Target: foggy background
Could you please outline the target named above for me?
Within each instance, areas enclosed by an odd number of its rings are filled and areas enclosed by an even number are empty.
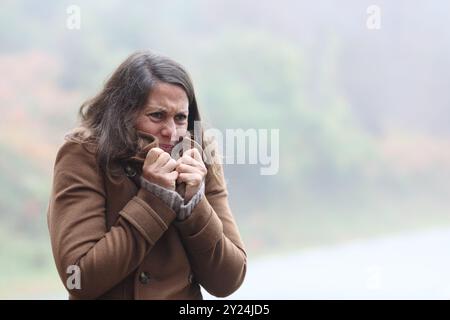
[[[448,24],[450,4],[442,1],[233,1],[27,1],[3,0],[0,9],[0,299],[65,299],[67,295],[54,266],[46,223],[46,213],[56,152],[67,132],[75,126],[79,106],[99,91],[107,78],[128,55],[137,50],[150,49],[173,58],[186,67],[193,79],[200,110],[208,126],[220,129],[280,129],[280,171],[274,176],[260,176],[260,165],[226,165],[225,170],[232,208],[248,251],[249,267],[244,285],[231,297],[252,299],[365,298],[450,298],[450,216],[450,28]],[[66,10],[72,4],[81,9],[81,29],[68,29]],[[373,4],[380,8],[380,29],[369,29],[367,8]]]

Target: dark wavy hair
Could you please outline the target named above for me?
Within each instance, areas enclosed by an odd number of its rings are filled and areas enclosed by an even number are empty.
[[[97,159],[101,168],[107,172],[112,173],[110,165],[115,162],[119,162],[132,156],[138,151],[138,138],[137,131],[134,126],[137,116],[147,101],[152,89],[157,83],[162,82],[180,86],[186,93],[189,101],[188,130],[193,137],[194,121],[201,121],[192,81],[189,75],[181,65],[170,58],[155,54],[149,51],[140,51],[131,55],[118,67],[107,81],[99,94],[82,104],[79,113],[81,125],[71,136],[94,142],[97,147]]]

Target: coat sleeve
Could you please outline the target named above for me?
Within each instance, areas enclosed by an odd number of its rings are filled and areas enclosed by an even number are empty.
[[[228,195],[223,174],[223,167],[218,165],[219,171],[218,177],[207,174],[205,194],[186,220],[173,222],[179,231],[188,254],[195,277],[199,284],[211,294],[218,297],[225,297],[231,294],[239,288],[245,277],[247,266],[247,255],[236,224],[228,203]]]
[[[73,297],[80,299],[93,299],[100,296],[116,285],[134,270],[142,261],[149,251],[167,229],[176,216],[174,212],[157,198],[143,189],[139,190],[138,194],[128,202],[119,214],[118,220],[110,230],[106,229],[105,205],[106,201],[105,196],[103,177],[96,162],[94,154],[89,153],[80,143],[68,142],[62,146],[57,155],[54,168],[53,187],[48,210],[48,223],[53,253],[58,272],[66,288]],[[77,289],[68,286],[68,279],[71,275],[68,270],[73,270],[73,266],[79,266],[81,287]]]

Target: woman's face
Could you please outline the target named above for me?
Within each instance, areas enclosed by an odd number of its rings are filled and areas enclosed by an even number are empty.
[[[180,137],[185,136],[187,132],[188,122],[188,108],[189,104],[187,96],[185,92],[181,87],[174,85],[160,82],[153,88],[146,104],[138,116],[135,127],[137,130],[146,132],[158,138],[160,144],[160,148],[169,153],[170,153],[174,145],[178,142]]]

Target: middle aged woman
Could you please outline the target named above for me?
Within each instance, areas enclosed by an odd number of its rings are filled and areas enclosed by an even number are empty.
[[[85,103],[80,110],[81,123],[66,139],[57,154],[54,170],[53,187],[48,210],[48,221],[53,253],[58,272],[72,299],[202,299],[200,285],[213,295],[220,297],[228,296],[240,287],[245,277],[247,260],[246,252],[228,202],[228,196],[222,166],[212,152],[202,152],[212,145],[201,139],[200,143],[195,142],[194,128],[200,117],[191,80],[184,68],[171,59],[145,51],[133,54],[120,65],[97,96]]]

